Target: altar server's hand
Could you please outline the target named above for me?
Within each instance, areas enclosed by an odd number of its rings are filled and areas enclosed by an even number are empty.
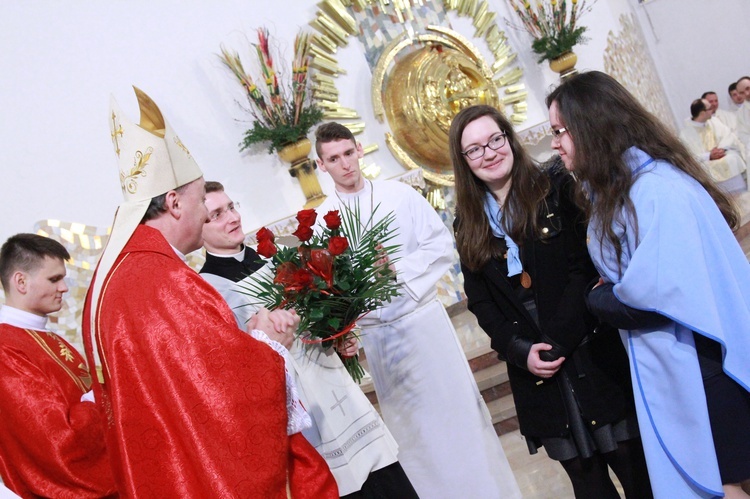
[[[391,263],[388,255],[381,244],[377,244],[376,249],[382,256],[375,262],[374,267],[381,267],[386,268],[392,272],[396,272],[395,266]]]
[[[358,340],[355,336],[350,336],[336,341],[336,348],[339,353],[340,354],[345,357],[353,357],[358,354],[359,349],[359,345]]]
[[[539,356],[540,351],[552,350],[553,346],[546,343],[534,343],[529,352],[527,360],[527,365],[529,372],[541,378],[551,378],[560,368],[566,357],[561,357],[552,362],[543,361]]]

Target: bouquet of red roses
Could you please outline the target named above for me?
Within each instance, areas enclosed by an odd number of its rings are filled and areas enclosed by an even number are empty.
[[[295,309],[300,317],[300,339],[305,343],[322,343],[324,347],[331,347],[336,340],[344,341],[352,333],[357,320],[365,314],[380,307],[399,294],[395,271],[388,265],[396,260],[390,257],[399,247],[390,244],[395,235],[389,228],[393,220],[393,213],[374,223],[374,213],[362,224],[358,204],[352,208],[343,207],[343,212],[330,211],[323,218],[325,225],[314,231],[317,214],[313,209],[303,210],[297,213],[298,227],[294,234],[302,242],[297,248],[281,247],[275,243],[274,233],[264,227],[257,232],[258,254],[271,260],[271,272],[263,274],[247,288],[259,303],[270,309],[278,308]],[[360,382],[364,372],[356,357],[342,357],[343,363],[355,381]]]

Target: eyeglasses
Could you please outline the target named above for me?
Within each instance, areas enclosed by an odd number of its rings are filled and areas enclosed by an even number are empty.
[[[236,209],[240,207],[240,203],[229,203],[225,208],[213,211],[209,215],[209,222],[216,222],[224,218],[227,212],[231,212],[237,214]]]
[[[485,149],[488,147],[493,150],[498,150],[506,144],[506,135],[502,133],[501,134],[497,134],[490,138],[489,142],[484,145],[475,145],[464,151],[461,154],[472,160],[476,160],[482,158],[485,153]]]
[[[558,129],[550,129],[550,133],[552,134],[553,138],[559,139],[562,134],[568,131],[566,127],[562,127]]]

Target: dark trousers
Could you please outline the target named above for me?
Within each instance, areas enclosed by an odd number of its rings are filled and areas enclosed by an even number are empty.
[[[367,479],[364,483],[360,491],[343,496],[342,499],[418,499],[418,495],[409,480],[400,464],[397,462],[370,473]]]

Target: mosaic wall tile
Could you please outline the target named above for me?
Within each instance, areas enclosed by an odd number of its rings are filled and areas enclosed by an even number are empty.
[[[656,71],[656,67],[649,51],[643,34],[633,14],[622,14],[619,19],[620,31],[616,33],[610,30],[607,41],[607,46],[603,54],[604,64],[604,71],[615,78],[633,94],[647,110],[659,118],[672,130],[676,132],[676,126],[671,112],[667,104],[666,94]]]

